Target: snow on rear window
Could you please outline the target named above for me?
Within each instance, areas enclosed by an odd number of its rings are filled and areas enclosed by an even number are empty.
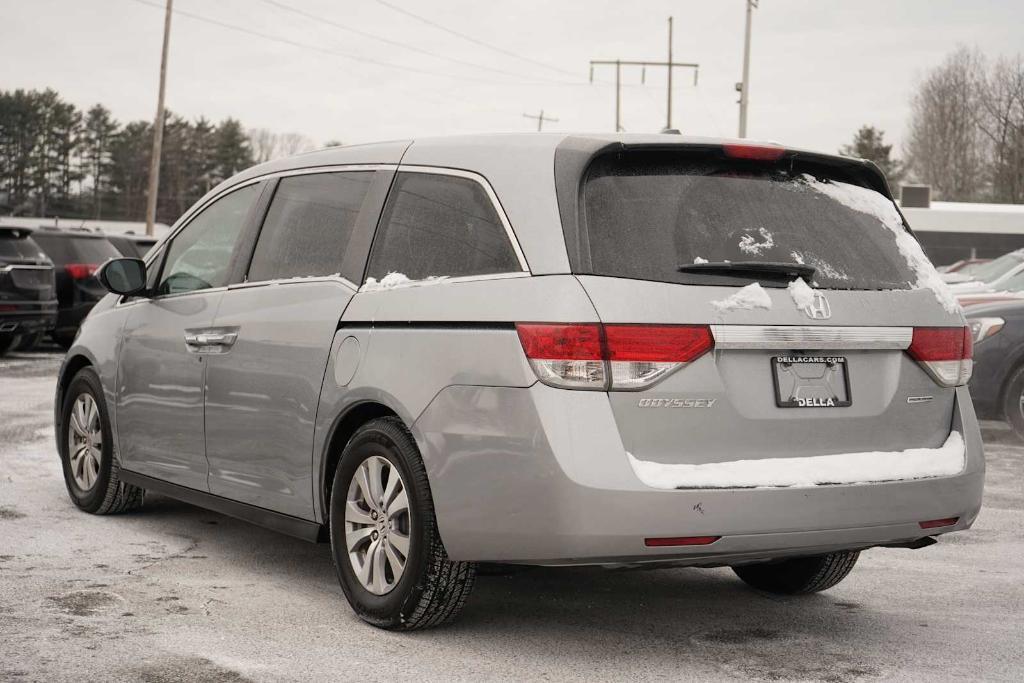
[[[702,158],[690,161],[671,154],[637,152],[599,158],[590,166],[584,183],[581,222],[583,256],[578,272],[675,283],[742,286],[756,279],[766,285],[785,287],[792,277],[780,277],[772,281],[761,276],[729,276],[717,271],[679,272],[680,267],[696,263],[753,262],[798,263],[812,266],[817,270],[809,279],[812,287],[843,289],[884,290],[932,287],[928,264],[912,236],[904,229],[892,202],[873,190],[839,182],[830,177],[805,174],[804,170]]]
[[[950,313],[957,312],[960,308],[956,300],[918,243],[904,228],[902,219],[893,203],[878,193],[866,188],[841,182],[822,182],[810,175],[804,174],[801,179],[814,190],[853,210],[872,217],[882,224],[892,233],[897,248],[915,274],[914,287],[920,289],[930,289],[943,307]]]

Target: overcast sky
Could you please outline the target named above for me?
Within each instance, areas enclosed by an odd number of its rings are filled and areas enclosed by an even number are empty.
[[[349,143],[427,135],[488,131],[528,131],[537,125],[522,114],[542,110],[560,121],[546,124],[546,130],[611,131],[614,125],[614,69],[598,68],[593,86],[587,82],[589,59],[666,59],[668,15],[675,15],[675,60],[701,63],[697,87],[689,70],[675,72],[674,124],[688,134],[735,136],[738,116],[734,86],[741,73],[745,0],[360,0],[175,0],[175,9],[262,36],[176,14],[173,19],[167,93],[168,107],[185,117],[239,118],[246,126],[301,133],[320,143],[334,139]],[[1024,3],[1019,0],[762,0],[754,15],[749,136],[830,151],[847,141],[861,124],[879,125],[897,144],[902,137],[915,82],[959,44],[978,47],[992,57],[1024,52]],[[53,88],[82,108],[101,101],[122,121],[154,116],[164,0],[0,0],[0,88]],[[639,69],[623,69],[623,126],[630,132],[656,131],[665,124],[665,70],[649,71],[643,86]],[[404,9],[480,41],[476,44],[395,10]],[[392,41],[388,43],[346,30],[342,26]],[[287,10],[296,7],[314,19]]]

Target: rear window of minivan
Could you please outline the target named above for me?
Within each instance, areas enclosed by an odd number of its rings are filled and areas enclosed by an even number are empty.
[[[803,168],[794,164],[759,164],[733,160],[650,152],[601,156],[589,166],[583,182],[579,221],[585,255],[576,271],[600,275],[685,284],[708,285],[739,285],[758,279],[765,285],[785,286],[786,278],[752,278],[750,274],[725,275],[720,272],[680,272],[680,268],[691,264],[737,262],[800,264],[815,268],[810,284],[821,288],[878,290],[911,288],[917,276],[897,245],[897,232],[905,229],[892,201],[875,190],[852,184],[850,178],[830,177],[820,165]]]

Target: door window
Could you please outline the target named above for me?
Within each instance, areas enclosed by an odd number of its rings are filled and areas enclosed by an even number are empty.
[[[398,173],[385,207],[373,246],[367,275],[379,280],[394,271],[414,280],[437,276],[455,277],[515,272],[521,268],[504,227],[488,195],[480,184],[472,179],[447,175],[411,172]]]
[[[260,185],[254,184],[239,189],[216,201],[205,209],[177,234],[169,246],[157,291],[157,295],[176,294],[226,286],[230,276],[233,251],[254,203],[259,195]]]
[[[280,180],[257,243],[248,275],[248,281],[256,281],[297,277],[325,276],[339,273],[362,205],[374,177],[374,172],[359,172],[322,173],[287,177]]]

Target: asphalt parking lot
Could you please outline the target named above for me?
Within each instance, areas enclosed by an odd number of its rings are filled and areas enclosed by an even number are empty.
[[[335,578],[327,546],[309,544],[165,498],[151,497],[142,512],[100,518],[78,512],[66,497],[52,435],[52,396],[60,355],[39,351],[0,360],[0,680],[76,681],[479,680],[747,679],[845,681],[868,680],[1021,680],[1024,675],[1024,451],[1000,423],[985,424],[988,473],[984,508],[973,530],[944,537],[937,546],[921,550],[876,550],[865,552],[850,578],[827,593],[798,598],[776,598],[749,590],[727,569],[670,569],[635,571],[533,569],[511,576],[482,576],[460,621],[445,629],[408,634],[384,633],[363,624],[350,612]]]

